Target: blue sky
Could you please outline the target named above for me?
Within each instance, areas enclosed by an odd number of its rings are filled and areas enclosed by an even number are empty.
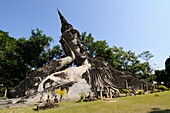
[[[47,36],[52,36],[54,39],[54,43],[51,45],[59,44],[60,30],[61,24],[57,12],[57,7],[69,22],[81,33],[85,31],[92,34],[95,40],[106,40],[110,47],[114,45],[123,47],[125,51],[126,50],[131,50],[138,54],[145,50],[149,50],[155,57],[150,60],[151,64],[155,68],[163,69],[164,67],[165,60],[169,57],[170,53],[170,0],[83,0],[20,0],[1,0],[0,15],[0,30],[8,31],[10,36],[17,38],[25,37],[28,38],[31,34],[31,30],[38,28],[42,30]]]

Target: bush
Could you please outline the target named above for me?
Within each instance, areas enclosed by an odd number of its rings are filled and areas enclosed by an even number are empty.
[[[159,90],[164,91],[168,90],[168,88],[167,87],[163,85],[159,85],[158,88]]]
[[[127,89],[121,89],[122,92],[128,94],[126,93],[130,93],[131,92]]]
[[[57,93],[62,96],[66,94],[66,90],[61,90],[57,89],[56,92]]]
[[[60,95],[60,101],[61,101],[63,96],[67,93],[66,90],[62,90],[56,89],[55,92]]]
[[[158,89],[153,89],[153,93],[159,92],[158,91]]]
[[[139,90],[138,89],[137,94],[140,95],[144,94],[144,91],[143,90]]]

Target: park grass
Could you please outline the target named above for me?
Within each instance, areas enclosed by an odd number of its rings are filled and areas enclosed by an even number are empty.
[[[0,113],[170,113],[170,91],[166,91],[168,92],[163,92],[151,94],[144,95],[130,96],[126,97],[116,98],[109,100],[101,100],[90,102],[81,102],[77,103],[73,102],[66,102],[60,103],[60,107],[51,109],[48,109],[40,111],[35,111],[32,109],[36,107],[35,106],[33,107],[15,108],[5,109],[0,109]]]

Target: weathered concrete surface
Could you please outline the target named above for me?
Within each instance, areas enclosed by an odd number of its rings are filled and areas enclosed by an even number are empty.
[[[86,95],[90,94],[88,93],[93,91],[91,91],[91,86],[89,85],[85,79],[80,79],[80,80],[71,87],[70,87],[68,92],[63,98],[63,100],[76,101],[80,100],[80,98],[82,95],[82,94]]]

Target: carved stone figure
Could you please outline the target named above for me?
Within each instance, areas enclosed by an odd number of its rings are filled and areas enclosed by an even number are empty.
[[[92,58],[90,63],[87,58],[88,58],[86,51],[82,43],[78,30],[74,29],[72,25],[67,22],[67,21],[62,15],[58,9],[58,13],[62,24],[61,31],[62,35],[60,41],[61,44],[63,49],[66,56],[62,58],[36,70],[32,73],[24,80],[10,92],[10,96],[13,97],[25,97],[19,99],[28,102],[32,102],[43,101],[47,100],[47,97],[54,98],[56,95],[56,89],[65,89],[67,90],[67,94],[63,96],[64,101],[65,100],[79,100],[82,93],[83,93],[88,96],[89,92],[93,92],[94,96],[99,97],[100,95],[101,99],[104,95],[107,97],[114,97],[119,96],[118,84],[120,83],[115,84],[116,81],[120,80],[125,81],[124,77],[119,76],[120,72],[116,71],[116,72],[111,68],[109,64],[102,59],[100,58]],[[73,61],[75,65],[71,67],[65,68],[66,65],[73,63]],[[62,96],[57,94],[57,97]],[[118,75],[118,79],[116,78]],[[93,66],[91,65],[94,64]]]
[[[46,100],[47,95],[50,95],[50,97],[54,97],[55,93],[55,89],[60,88],[65,88],[69,90],[66,96],[64,97],[67,99],[73,99],[78,96],[81,91],[83,91],[87,92],[91,91],[90,86],[85,79],[82,79],[82,74],[86,72],[91,66],[87,59],[87,54],[81,42],[80,36],[79,32],[75,29],[73,27],[71,24],[69,24],[58,10],[58,14],[59,14],[62,26],[61,29],[62,36],[61,37],[60,42],[65,53],[66,57],[62,58],[57,61],[53,62],[46,66],[38,69],[31,73],[29,77],[22,81],[20,85],[16,86],[13,91],[10,92],[10,96],[13,97],[21,97],[25,96],[30,97],[26,100],[33,101],[38,100],[38,98],[41,98],[41,100]],[[67,65],[72,63],[73,61],[76,66],[64,69],[64,66],[68,66]],[[74,90],[77,89],[78,87],[78,90]]]

